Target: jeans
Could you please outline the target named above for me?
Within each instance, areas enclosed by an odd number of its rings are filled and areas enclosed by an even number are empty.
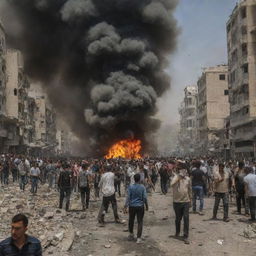
[[[83,209],[85,209],[85,205],[87,209],[89,207],[90,193],[90,188],[88,187],[81,187],[80,190],[81,196],[81,200]],[[86,205],[85,202],[85,194],[86,196]]]
[[[25,189],[25,187],[27,183],[27,179],[26,175],[21,175],[20,177],[19,186],[20,184],[20,189],[24,191]]]
[[[60,187],[60,195],[59,208],[62,209],[64,197],[66,200],[66,210],[69,210],[70,201],[71,191],[71,187]]]
[[[54,188],[56,183],[56,175],[55,174],[50,172],[48,175],[49,188]]]
[[[176,235],[179,235],[180,233],[181,221],[183,217],[184,223],[184,237],[187,238],[188,238],[189,234],[189,202],[179,203],[174,202],[173,205],[173,207],[175,212],[176,220],[175,218],[176,231]]]
[[[250,219],[255,221],[256,207],[256,198],[255,196],[253,197],[249,197],[249,204],[251,217],[252,218]]]
[[[98,183],[95,183],[94,186],[95,198],[99,198],[99,194],[100,190],[98,186]]]
[[[228,218],[229,202],[229,193],[215,193],[215,201],[213,211],[213,218],[216,218],[217,216],[218,209],[221,198],[223,202],[224,214],[224,219],[227,219]]]
[[[129,232],[132,233],[133,233],[135,217],[137,216],[138,229],[137,230],[137,238],[141,238],[142,234],[143,226],[144,208],[144,206],[140,207],[129,207]]]
[[[161,178],[160,180],[161,184],[161,190],[163,194],[167,194],[168,190],[168,179]]]
[[[241,212],[241,201],[242,203],[242,204],[245,209],[245,214],[249,214],[249,212],[248,201],[246,200],[244,191],[240,192],[237,192],[236,199],[237,206],[237,210],[240,214]]]
[[[204,202],[204,191],[203,186],[194,186],[192,187],[193,195],[193,211],[196,211],[196,201],[198,197],[200,201],[199,211],[202,211],[203,210]]]
[[[121,181],[116,181],[114,184],[115,188],[115,192],[118,192],[118,194],[121,198]]]
[[[117,210],[117,203],[116,198],[114,193],[113,195],[105,197],[104,195],[102,203],[98,216],[98,220],[100,223],[104,223],[104,218],[105,214],[108,209],[109,203],[111,203],[115,219],[117,222],[119,219],[119,218]]]
[[[3,179],[4,177],[4,184],[7,185],[9,184],[9,172],[4,172],[3,177],[4,175]]]
[[[38,183],[38,177],[31,177],[31,193],[37,193]]]
[[[15,168],[13,168],[12,171],[13,182],[16,182],[18,179],[18,170]]]

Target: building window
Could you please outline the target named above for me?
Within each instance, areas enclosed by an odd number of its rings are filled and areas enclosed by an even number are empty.
[[[219,76],[219,80],[226,80],[226,78],[225,74],[220,74]]]
[[[244,73],[248,73],[248,64],[245,64],[245,66],[244,64],[242,68]]]
[[[242,25],[241,30],[242,35],[246,35],[247,33],[247,26],[243,26]]]
[[[224,90],[224,95],[229,95],[229,90]]]
[[[14,91],[14,95],[17,96],[17,89],[15,87]]]
[[[247,12],[246,7],[245,7],[241,9],[241,18],[243,19],[247,17]]]

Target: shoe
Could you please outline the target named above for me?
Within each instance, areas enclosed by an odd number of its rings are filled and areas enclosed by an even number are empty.
[[[175,237],[179,237],[181,235],[179,233],[175,233]]]
[[[141,244],[142,243],[142,239],[141,238],[137,238],[136,244],[137,242],[137,244]]]
[[[134,234],[130,233],[128,237],[128,241],[134,241]]]
[[[217,220],[217,217],[214,216],[210,219],[213,220]]]
[[[188,238],[184,238],[184,244],[190,244],[190,242]]]
[[[228,218],[224,218],[223,221],[225,222],[229,222],[231,220]]]
[[[124,224],[126,222],[123,220],[117,219],[115,222],[115,223],[120,224]]]

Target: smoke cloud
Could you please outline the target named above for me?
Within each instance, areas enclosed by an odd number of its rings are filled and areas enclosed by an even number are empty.
[[[176,22],[172,14],[177,4],[177,0],[14,0],[1,0],[5,2],[0,9],[7,32],[9,45],[14,48],[21,50],[24,55],[25,70],[31,78],[42,83],[45,87],[53,104],[65,118],[71,127],[81,139],[86,139],[85,144],[94,143],[93,152],[97,148],[100,155],[115,141],[124,137],[132,132],[135,137],[142,139],[145,146],[147,135],[158,128],[159,122],[153,118],[157,111],[156,104],[157,99],[170,87],[170,79],[164,70],[168,64],[167,58],[175,48],[178,31]]]

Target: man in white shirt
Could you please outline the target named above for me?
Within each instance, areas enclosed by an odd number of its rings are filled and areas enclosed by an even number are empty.
[[[245,171],[246,175],[244,178],[245,189],[246,197],[248,197],[251,217],[250,221],[251,221],[255,222],[256,204],[256,176],[253,172],[253,169],[250,167],[245,167]]]
[[[40,174],[40,170],[38,166],[38,164],[33,164],[31,169],[30,170],[31,186],[31,193],[35,194],[37,193],[38,183],[39,178]]]
[[[102,225],[104,225],[104,217],[110,202],[112,206],[116,224],[117,223],[121,223],[121,222],[118,215],[117,208],[117,203],[115,195],[114,178],[114,174],[111,170],[111,166],[105,166],[104,169],[105,174],[103,174],[99,183],[99,187],[103,195],[103,199],[101,207],[99,213],[98,218],[98,222]]]

